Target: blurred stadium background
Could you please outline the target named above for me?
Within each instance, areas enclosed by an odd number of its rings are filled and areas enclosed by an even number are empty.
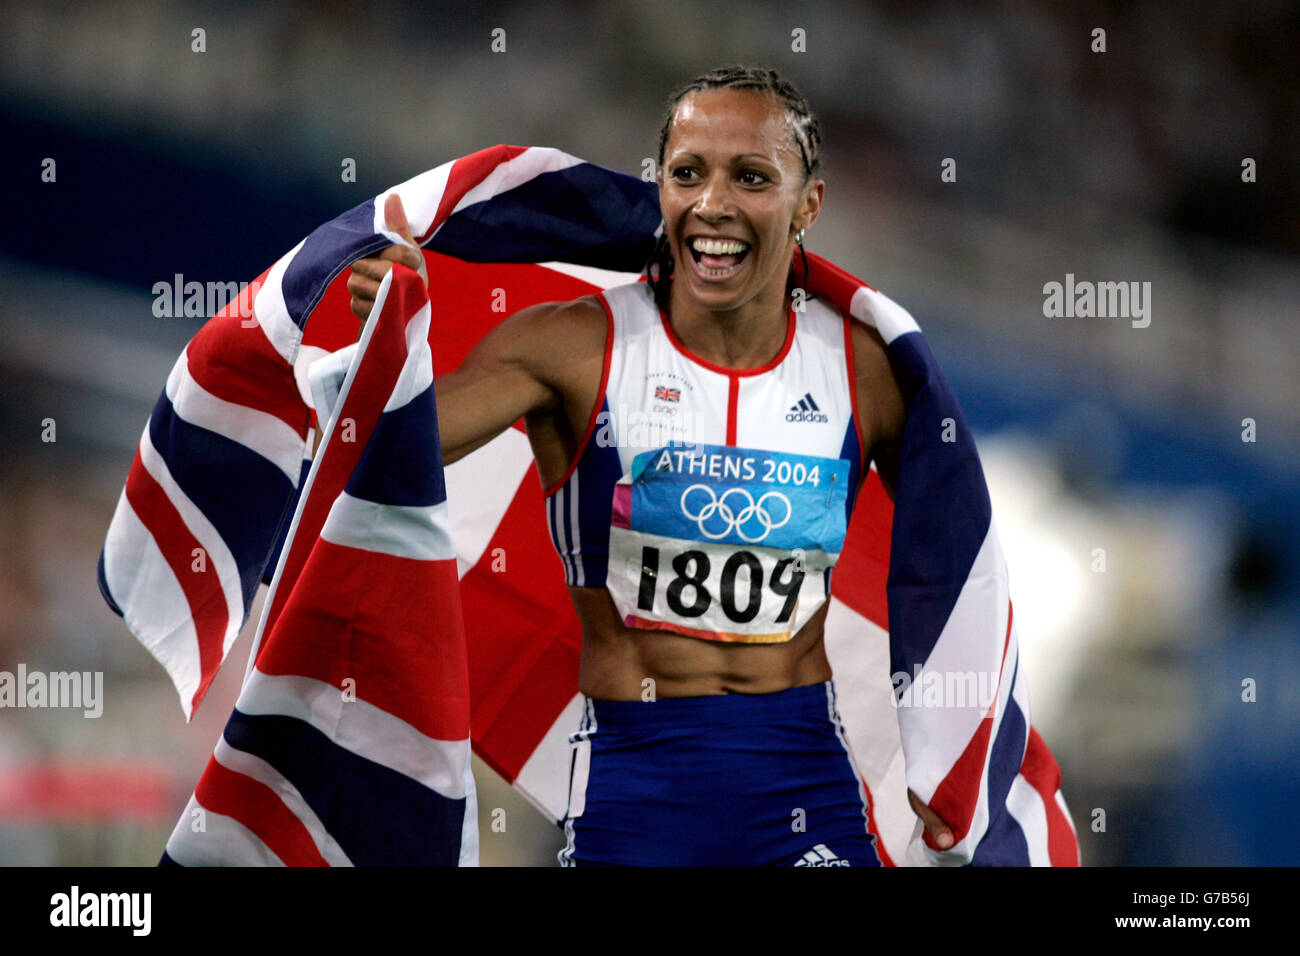
[[[632,174],[655,152],[663,102],[670,88],[714,66],[738,61],[779,68],[809,97],[826,124],[826,208],[807,241],[913,311],[952,380],[980,442],[1009,556],[1035,721],[1059,760],[1086,864],[1300,864],[1293,808],[1300,804],[1300,479],[1300,232],[1297,49],[1300,9],[1294,2],[1112,3],[786,3],[665,0],[657,3],[441,4],[251,3],[5,3],[0,45],[0,166],[6,212],[0,266],[0,670],[103,670],[107,703],[99,720],[71,711],[0,710],[0,864],[153,864],[204,765],[238,691],[251,622],[193,725],[185,725],[169,680],[98,597],[94,563],[141,430],[169,368],[202,319],[154,317],[152,284],[173,279],[246,282],[320,222],[414,173],[493,143],[548,145]],[[561,835],[478,763],[484,864],[552,864]],[[1152,322],[1043,317],[1043,285],[1077,279],[1151,282]],[[493,807],[507,809],[505,834],[487,828]],[[940,163],[957,159],[957,182],[940,182]],[[490,52],[493,28],[506,30],[506,53]],[[1105,29],[1107,53],[1091,52],[1092,29]],[[57,182],[41,182],[43,159],[57,160]],[[341,162],[356,159],[356,183],[341,182]],[[57,442],[40,440],[44,418],[57,421]],[[1257,182],[1242,182],[1244,158],[1256,160]],[[191,51],[193,29],[206,31],[206,53]],[[806,30],[806,52],[791,51],[793,29]]]

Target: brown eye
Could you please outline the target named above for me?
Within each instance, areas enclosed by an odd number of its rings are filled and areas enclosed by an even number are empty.
[[[693,167],[679,167],[673,171],[672,176],[676,179],[680,179],[682,173],[696,172]]]
[[[758,177],[759,182],[752,182],[746,184],[750,185],[758,185],[769,180],[761,173],[754,170],[746,170],[741,173],[741,177],[748,176],[753,176]]]

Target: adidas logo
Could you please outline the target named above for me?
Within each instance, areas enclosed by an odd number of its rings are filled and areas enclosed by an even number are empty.
[[[793,866],[850,866],[849,861],[840,859],[824,844],[819,844],[805,852],[800,860],[796,862]]]
[[[824,423],[829,421],[828,415],[821,411],[809,391],[794,405],[790,409],[786,416],[786,420],[790,422],[803,422]]]

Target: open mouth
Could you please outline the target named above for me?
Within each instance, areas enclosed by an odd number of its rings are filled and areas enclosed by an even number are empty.
[[[716,278],[726,277],[736,272],[750,251],[750,246],[743,241],[730,239],[709,239],[697,237],[688,242],[688,249],[697,266],[697,271],[706,276]]]

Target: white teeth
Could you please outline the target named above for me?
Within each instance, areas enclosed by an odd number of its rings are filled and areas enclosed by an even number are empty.
[[[702,238],[695,238],[692,242],[692,247],[695,251],[705,254],[714,255],[737,254],[749,248],[747,243],[735,240],[722,240]]]

